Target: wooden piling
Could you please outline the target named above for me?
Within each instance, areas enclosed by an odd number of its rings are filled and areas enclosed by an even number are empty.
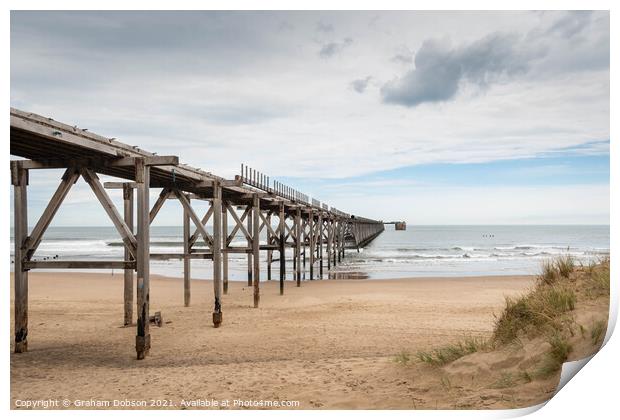
[[[285,219],[284,204],[280,202],[279,209],[279,259],[280,267],[279,271],[280,279],[280,295],[284,294],[285,268],[286,261],[285,248]]]
[[[227,223],[228,207],[227,203],[223,203],[222,208],[222,238],[223,242],[222,269],[223,289],[223,293],[226,295],[228,292],[228,260],[229,258],[227,250],[228,246],[227,240],[228,236],[228,225]]]
[[[252,272],[253,270],[253,241],[248,237],[248,247],[251,251],[247,253],[247,266],[248,280],[247,284],[251,287],[253,284]],[[253,235],[253,212],[247,217],[247,230],[250,235]]]
[[[314,214],[312,208],[310,208],[309,213],[308,221],[309,233],[309,247],[310,255],[309,260],[310,276],[310,280],[314,280],[314,270],[315,256],[314,247],[315,235]]]
[[[133,318],[133,296],[134,292],[133,283],[134,276],[133,275],[134,270],[126,268],[124,271],[124,326],[128,326],[132,324]],[[133,216],[134,201],[133,196],[133,187],[128,183],[124,183],[123,186],[124,221],[133,234],[134,231]],[[124,247],[124,260],[129,261],[133,259],[133,257],[127,248],[128,247]]]
[[[300,287],[301,283],[301,260],[300,262],[301,254],[301,242],[302,238],[301,229],[301,209],[297,208],[295,216],[295,246],[296,252],[295,256],[296,262],[296,274],[295,278],[296,278],[297,287]]]
[[[327,242],[326,246],[327,260],[327,266],[329,272],[331,269],[331,260],[332,238],[332,221],[330,217],[328,215],[327,222]]]
[[[324,212],[320,211],[318,217],[319,234],[318,232],[319,242],[318,256],[319,262],[319,275],[322,280],[323,277],[323,264],[324,266],[323,257],[323,252],[324,232],[323,213]]]
[[[28,171],[22,168],[17,164],[12,164],[11,168],[12,172],[12,181],[14,188],[14,298],[14,352],[19,353],[26,352],[28,348],[28,271],[24,269],[23,261],[25,256],[23,246],[28,234],[27,207],[27,197]]]
[[[253,251],[253,289],[254,307],[259,308],[260,294],[260,261],[259,257],[260,247],[260,199],[258,195],[254,193],[253,202],[253,215],[252,213],[253,223],[252,245]]]
[[[149,311],[150,289],[149,266],[150,268],[150,236],[149,199],[150,167],[145,165],[143,159],[137,159],[135,168],[137,188],[137,254],[136,258],[137,274],[137,324],[136,347],[137,359],[144,359],[148,354],[151,344],[151,340],[149,328]]]
[[[184,306],[190,306],[191,300],[191,256],[190,235],[190,215],[186,208],[183,208],[183,238],[184,248],[183,252],[184,258],[183,260],[184,264]],[[191,200],[188,196],[188,202]]]
[[[273,239],[270,233],[271,225],[271,212],[269,212],[266,218],[265,225],[266,223],[266,235],[267,239],[266,243],[269,245],[273,245]],[[267,251],[267,280],[272,280],[272,261],[273,251],[269,248]]]
[[[222,324],[222,310],[221,306],[222,290],[222,264],[221,260],[222,240],[222,210],[221,187],[219,183],[214,182],[213,189],[213,197],[212,201],[213,213],[213,239],[212,244],[213,266],[214,309],[213,312],[213,324],[216,329]]]

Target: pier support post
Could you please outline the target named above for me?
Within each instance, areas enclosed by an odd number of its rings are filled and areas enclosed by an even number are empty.
[[[309,259],[310,271],[310,280],[314,280],[314,274],[315,252],[314,244],[315,240],[315,235],[314,214],[312,208],[309,211],[308,225],[309,229],[309,247],[310,255]]]
[[[342,258],[341,254],[343,247],[343,240],[344,236],[343,231],[343,227],[342,220],[339,220],[338,223],[338,262],[342,262]]]
[[[186,307],[190,306],[191,300],[191,260],[190,255],[191,251],[190,246],[190,216],[188,211],[184,206],[183,211],[183,222],[184,262],[184,306]],[[188,196],[187,200],[190,202],[190,198]]]
[[[227,223],[228,207],[227,203],[223,203],[222,208],[222,239],[223,243],[222,247],[222,268],[223,288],[223,292],[225,295],[228,294],[228,262],[229,256],[227,251],[228,245],[228,227]]]
[[[284,204],[280,202],[279,209],[279,259],[280,291],[280,295],[284,295],[285,266],[286,261],[285,250],[285,223]]]
[[[149,268],[150,258],[150,247],[149,243],[150,237],[149,230],[150,226],[149,205],[149,196],[150,168],[144,164],[144,159],[136,159],[135,175],[137,186],[137,253],[136,263],[137,271],[137,326],[136,345],[137,359],[143,359],[148,355],[151,344],[149,326],[149,310],[150,288]]]
[[[270,248],[267,252],[267,280],[272,280],[272,262],[273,252]],[[266,218],[266,225],[269,225],[268,227],[266,226],[266,230],[267,244],[271,246],[274,239],[270,234],[271,222],[271,212],[269,212]]]
[[[212,202],[213,210],[213,241],[212,245],[213,263],[213,277],[214,299],[213,322],[215,329],[221,325],[222,321],[221,299],[222,295],[222,265],[221,261],[222,253],[222,201],[221,196],[222,192],[220,184],[214,181],[213,190],[213,198]]]
[[[302,237],[301,232],[301,211],[299,208],[296,210],[295,221],[295,237],[296,241],[295,243],[296,275],[296,279],[297,287],[300,287],[301,283],[301,260],[300,262],[301,254],[301,241]]]
[[[260,294],[260,261],[259,257],[260,247],[260,198],[256,193],[253,198],[253,212],[252,216],[253,220],[253,232],[252,237],[253,259],[253,293],[254,307],[259,308]]]
[[[318,244],[319,248],[318,250],[319,266],[319,275],[322,280],[323,276],[323,251],[324,227],[323,223],[322,212],[319,212],[318,219],[318,236],[319,240]]]
[[[15,319],[14,332],[14,349],[15,353],[27,352],[28,342],[28,271],[24,269],[23,263],[25,255],[23,245],[28,235],[27,208],[27,195],[28,171],[22,168],[16,163],[11,162],[12,179],[12,183],[14,187],[14,315]]]
[[[132,324],[133,318],[133,295],[134,291],[133,284],[133,269],[124,269],[124,326],[128,326]],[[131,232],[134,233],[133,218],[133,187],[127,183],[123,183],[124,221]],[[134,259],[126,246],[124,248],[124,260],[127,261]]]
[[[332,226],[333,226],[333,235],[332,233],[333,239],[333,266],[335,267],[337,266],[338,244],[338,223],[337,219],[334,219]]]
[[[253,241],[248,238],[248,248],[252,250],[251,252],[246,252],[247,258],[248,286],[252,287],[253,283],[252,275],[253,265]],[[250,235],[253,235],[253,215],[249,214],[247,218],[247,230]]]
[[[331,263],[332,241],[332,226],[333,226],[332,222],[331,217],[328,216],[327,223],[327,236],[328,234],[327,243],[327,266],[329,272],[331,269]]]
[[[306,243],[308,239],[308,234],[306,231],[306,227],[307,229],[308,222],[303,219],[303,216],[301,219],[301,225],[302,231],[301,229],[302,237],[302,254],[303,272],[304,280],[306,276]]]

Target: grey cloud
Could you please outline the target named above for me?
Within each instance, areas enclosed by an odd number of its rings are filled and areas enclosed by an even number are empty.
[[[338,43],[339,42],[331,42],[323,45],[319,53],[321,58],[330,58],[339,53],[346,47],[350,45],[354,41],[350,38],[345,38],[342,42]]]
[[[325,23],[321,21],[317,23],[317,31],[321,32],[330,33],[334,31],[334,26],[331,24]]]
[[[586,27],[590,25],[592,16],[592,11],[568,11],[566,15],[559,19],[549,28],[548,33],[556,34],[566,38],[571,38],[581,33]]]
[[[527,72],[531,61],[539,55],[536,49],[528,50],[522,48],[519,37],[509,34],[495,33],[475,42],[457,47],[451,47],[446,41],[428,40],[424,42],[415,57],[415,68],[407,72],[401,77],[387,83],[381,88],[383,102],[413,107],[426,102],[436,102],[449,100],[457,94],[461,82],[466,81],[481,87],[485,87],[503,77]]]
[[[352,89],[359,93],[364,93],[368,86],[372,78],[371,76],[367,76],[366,78],[360,79],[359,79],[352,81],[350,85]]]
[[[394,55],[391,60],[391,61],[399,63],[407,64],[411,64],[413,61],[413,55],[399,53],[399,54]]]

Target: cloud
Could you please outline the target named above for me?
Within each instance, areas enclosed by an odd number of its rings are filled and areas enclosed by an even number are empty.
[[[496,32],[470,44],[453,47],[446,41],[431,39],[424,42],[415,57],[415,68],[402,76],[385,84],[381,90],[384,102],[412,107],[428,102],[448,101],[456,95],[462,82],[466,81],[480,87],[484,87],[502,78],[527,72],[531,61],[540,55],[535,51],[523,49],[520,38],[516,35]]]
[[[353,43],[353,40],[350,38],[345,38],[341,43],[335,42],[331,42],[323,45],[319,53],[320,57],[325,59],[330,58],[339,53],[346,47]]]
[[[368,76],[365,78],[361,79],[357,79],[353,81],[352,81],[350,85],[352,89],[359,93],[364,93],[368,86],[372,78],[372,76]]]
[[[579,34],[591,23],[592,15],[592,11],[568,11],[566,15],[557,20],[548,30],[547,33],[556,34],[565,38],[571,38]]]
[[[330,33],[334,31],[334,26],[331,24],[329,24],[321,21],[317,23],[317,31],[321,32]]]
[[[411,54],[404,54],[400,53],[395,55],[394,55],[391,60],[391,61],[399,63],[407,64],[411,64],[413,61],[413,55]]]

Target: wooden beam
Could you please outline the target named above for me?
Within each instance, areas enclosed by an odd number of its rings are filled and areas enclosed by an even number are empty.
[[[196,187],[201,188],[212,188],[215,184],[219,184],[222,187],[242,187],[243,183],[239,180],[205,180],[198,183],[196,183]]]
[[[191,298],[191,266],[190,253],[191,249],[190,240],[190,217],[188,211],[183,207],[183,251],[184,259],[183,257],[184,269],[184,306],[186,307],[190,306]]]
[[[133,320],[133,296],[134,292],[133,283],[133,269],[124,269],[124,325],[127,326],[132,324]],[[128,185],[124,185],[123,188],[124,212],[124,220],[128,228],[133,232],[134,227],[133,218],[134,209],[133,188]],[[124,246],[124,260],[127,261],[132,259],[131,252]]]
[[[187,197],[179,192],[178,190],[174,190],[174,192],[177,197],[182,205],[187,211],[190,218],[207,245],[208,246],[212,246],[212,239],[206,231],[205,227],[192,208]]]
[[[295,221],[295,247],[296,251],[295,255],[296,267],[296,279],[297,287],[300,287],[301,283],[301,260],[300,262],[301,252],[301,211],[299,208],[296,210]]]
[[[104,182],[103,184],[105,189],[119,189],[130,188],[132,189],[137,187],[137,183],[133,182]]]
[[[147,156],[143,157],[115,157],[103,158],[99,157],[91,158],[76,158],[56,159],[34,160],[16,160],[23,169],[54,169],[74,167],[79,166],[92,167],[128,167],[135,166],[136,159],[143,159],[146,166],[175,166],[179,164],[179,160],[177,156]]]
[[[222,209],[222,237],[224,241],[223,247],[226,248],[228,247],[228,225],[227,221],[228,209],[228,203],[223,202]],[[223,291],[225,296],[228,292],[228,264],[229,258],[227,252],[223,252],[222,259],[222,269]]]
[[[252,236],[247,236],[247,247],[251,249],[252,252],[247,253],[247,269],[248,279],[247,277],[248,283],[247,281],[248,288],[253,286],[253,243]],[[246,209],[250,214],[247,218],[247,229],[249,232],[253,232],[253,207],[249,205]]]
[[[222,309],[221,305],[222,291],[222,268],[221,264],[222,236],[222,204],[221,197],[222,191],[220,185],[216,183],[213,187],[213,198],[212,202],[213,216],[213,240],[212,244],[213,262],[213,276],[214,298],[213,323],[216,329],[222,324]]]
[[[190,248],[193,247],[200,236],[200,232],[197,227],[193,233],[190,237],[189,242]],[[214,209],[210,206],[207,212],[203,218],[201,220],[202,225],[205,226],[212,215]],[[188,200],[191,200],[193,195],[191,194],[186,194]],[[205,241],[207,246],[210,246],[209,242]]]
[[[110,218],[121,237],[125,245],[133,256],[136,256],[136,239],[131,231],[122,219],[114,204],[101,184],[96,174],[92,170],[85,168],[81,168],[80,171],[84,179],[91,188],[107,214]]]
[[[165,203],[169,195],[172,193],[170,189],[164,187],[161,192],[153,206],[150,211],[149,216],[149,223],[153,224],[152,223],[162,207]]]
[[[149,257],[153,260],[185,260],[185,253],[178,253],[151,253]],[[191,260],[194,259],[212,259],[212,252],[201,252],[199,253],[194,253],[188,254],[187,259]]]
[[[323,277],[323,251],[324,229],[323,216],[323,212],[319,212],[318,217],[318,230],[319,230],[318,234],[319,242],[318,246],[319,246],[318,252],[319,260],[319,276],[321,280]]]
[[[253,235],[252,239],[253,255],[253,289],[254,307],[258,309],[260,298],[260,262],[259,258],[260,246],[260,199],[257,193],[253,198]]]
[[[137,195],[137,238],[138,236],[136,257],[137,267],[137,317],[136,352],[138,360],[144,359],[149,352],[151,345],[149,326],[150,274],[150,244],[149,192],[150,180],[150,168],[138,160],[136,166],[136,181],[138,182]]]
[[[279,215],[279,257],[280,269],[279,267],[280,275],[280,295],[284,294],[285,268],[286,263],[285,248],[285,221],[284,204],[280,202]]]
[[[11,167],[14,190],[14,300],[14,352],[19,353],[26,352],[28,347],[28,272],[23,263],[25,255],[25,251],[23,247],[28,232],[27,211],[27,193],[28,171],[12,163]]]
[[[314,229],[315,231],[314,220],[314,214],[312,209],[310,209],[309,212],[308,224],[309,228],[309,244],[310,256],[309,260],[310,268],[310,280],[314,280],[314,268],[315,258],[314,253],[315,247],[314,249],[315,234]]]
[[[238,230],[240,229],[246,238],[247,240],[251,240],[251,236],[248,230],[251,230],[251,228],[246,229],[243,223],[245,219],[249,214],[251,210],[251,206],[247,206],[240,219],[235,211],[230,205],[229,203],[226,203],[226,207],[229,211],[236,224],[231,233],[227,236],[226,241],[227,246],[234,238]]]
[[[74,168],[70,168],[65,171],[62,177],[60,184],[48,203],[40,218],[27,239],[24,245],[26,252],[25,258],[29,260],[32,257],[39,245],[45,232],[71,188],[79,178],[79,174]]]
[[[98,260],[100,261],[84,260],[69,261],[59,260],[36,260],[34,261],[25,261],[23,266],[27,269],[136,269],[136,261],[106,261]]]

